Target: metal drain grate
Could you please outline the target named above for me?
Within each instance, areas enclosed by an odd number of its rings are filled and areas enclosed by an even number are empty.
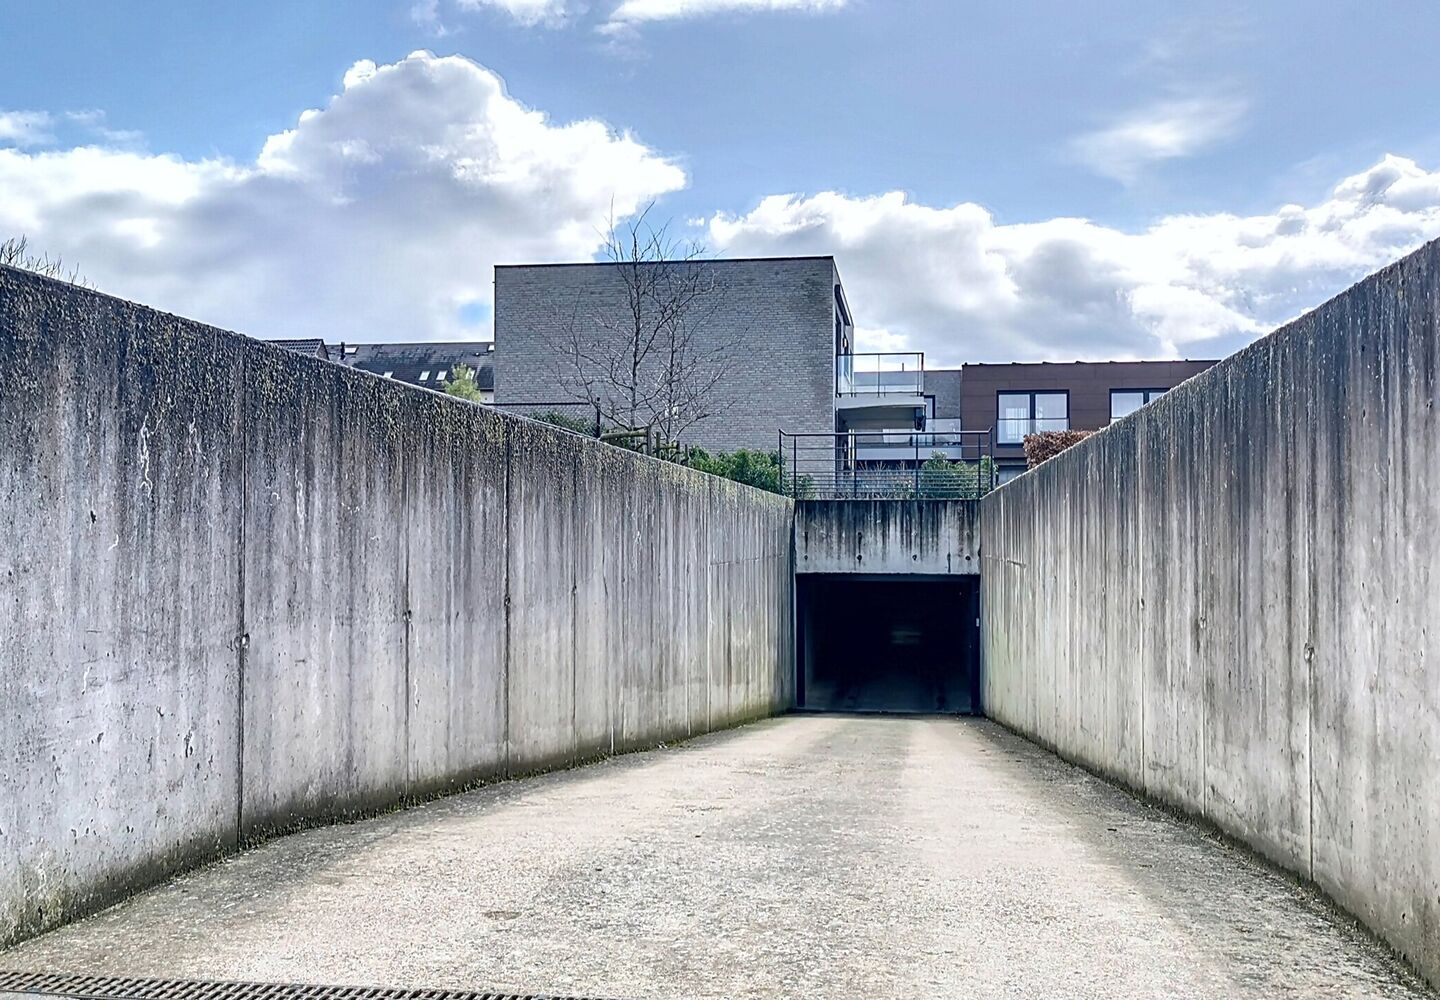
[[[522,994],[435,989],[409,989],[238,982],[173,980],[0,971],[0,993],[12,993],[69,997],[84,1000],[584,1000],[580,998],[543,994]]]

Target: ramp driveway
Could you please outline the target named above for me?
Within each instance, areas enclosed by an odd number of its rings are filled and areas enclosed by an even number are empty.
[[[159,977],[483,989],[619,998],[756,997],[1417,997],[1431,994],[1387,952],[1306,889],[1203,831],[1125,794],[984,720],[794,715],[571,771],[501,784],[367,821],[290,835],[152,890],[108,911],[0,954],[0,969]]]

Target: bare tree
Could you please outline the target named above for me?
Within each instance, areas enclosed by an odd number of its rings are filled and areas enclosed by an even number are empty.
[[[9,238],[0,243],[0,265],[18,268],[85,287],[91,287],[88,281],[80,274],[78,267],[67,270],[61,258],[42,253],[36,254],[31,251],[26,237],[23,235],[16,238]]]
[[[714,320],[726,290],[713,269],[704,267],[705,247],[671,237],[668,225],[651,226],[648,207],[634,223],[621,227],[608,225],[603,254],[619,293],[619,307],[608,295],[597,302],[584,294],[557,308],[555,333],[546,339],[564,393],[597,409],[604,420],[625,435],[654,434],[666,446],[675,447],[696,424],[719,415],[735,404],[722,390],[724,377],[742,338],[737,335],[718,336]]]

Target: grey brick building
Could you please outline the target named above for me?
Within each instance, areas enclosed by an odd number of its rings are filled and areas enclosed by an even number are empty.
[[[703,268],[712,295],[696,325],[709,345],[731,345],[715,391],[716,398],[730,404],[723,413],[697,424],[684,439],[716,452],[741,448],[775,450],[778,432],[829,433],[836,431],[836,357],[851,351],[852,322],[833,257],[820,257],[704,260],[683,266]],[[598,329],[623,324],[628,314],[625,283],[615,263],[496,266],[495,272],[495,379],[497,404],[513,408],[533,404],[544,410],[552,403],[577,399],[574,365],[556,349],[580,323]]]

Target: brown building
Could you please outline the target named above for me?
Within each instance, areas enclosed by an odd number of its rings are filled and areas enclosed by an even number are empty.
[[[968,364],[959,369],[926,370],[924,374],[925,394],[933,399],[933,418],[941,424],[971,430],[994,429],[994,448],[1002,482],[1024,470],[1023,440],[1026,434],[1048,430],[1098,430],[1216,363],[1212,360],[1178,361]]]

